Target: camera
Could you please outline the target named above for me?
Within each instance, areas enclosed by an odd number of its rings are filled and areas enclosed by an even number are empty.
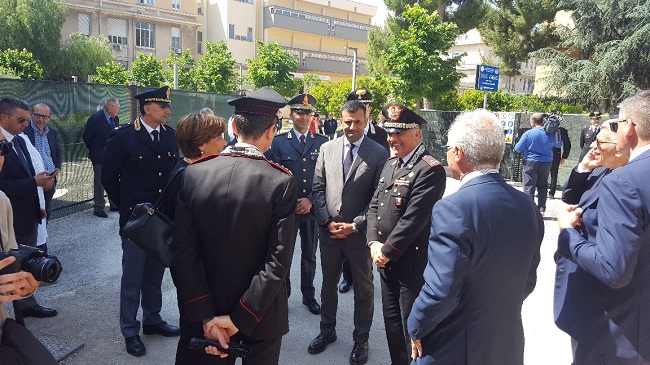
[[[56,257],[47,255],[41,250],[37,248],[23,245],[19,245],[17,249],[12,249],[8,251],[0,252],[0,260],[12,256],[16,258],[15,262],[0,270],[0,274],[5,274],[14,273],[19,271],[23,271],[31,273],[37,281],[41,281],[47,283],[54,283],[59,278],[62,268],[60,261]]]

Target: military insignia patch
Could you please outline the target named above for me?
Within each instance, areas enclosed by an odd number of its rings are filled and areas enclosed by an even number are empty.
[[[403,108],[398,105],[391,105],[387,110],[388,118],[391,120],[395,121],[400,120],[401,115],[403,111]]]

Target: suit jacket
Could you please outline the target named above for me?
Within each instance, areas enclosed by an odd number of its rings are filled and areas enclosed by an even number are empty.
[[[540,257],[539,251],[544,232],[543,220],[529,196],[508,185],[498,173],[479,175],[465,183],[457,192],[442,199],[434,205],[428,255],[428,264],[424,273],[425,285],[414,303],[408,319],[408,332],[413,339],[421,339],[424,356],[418,359],[417,364],[459,364],[502,365],[523,364],[524,336],[521,317],[522,302],[534,288],[536,281],[536,271]]]
[[[48,125],[49,130],[47,135],[48,143],[55,168],[61,169],[62,165],[62,150],[59,141],[58,137],[58,133],[56,129]],[[24,129],[25,136],[26,134],[31,142],[35,147],[35,134],[34,130],[31,125]]]
[[[405,285],[420,286],[424,283],[422,275],[427,261],[427,247],[431,223],[431,211],[434,203],[442,197],[446,184],[446,173],[441,164],[426,151],[424,145],[419,145],[410,161],[395,172],[397,158],[389,159],[383,169],[377,188],[369,206],[367,217],[367,241],[377,241],[383,243],[382,252],[391,261],[383,268],[378,268],[380,274],[391,277]]]
[[[556,324],[578,342],[597,352],[638,361],[650,362],[650,189],[647,184],[647,172],[650,168],[650,151],[646,151],[625,165],[609,173],[592,192],[583,197],[579,205],[583,210],[582,217],[583,223],[580,230],[570,228],[562,230],[559,235],[556,280],[555,310]]]
[[[277,338],[288,332],[288,307],[285,279],[293,257],[295,212],[297,202],[295,182],[287,170],[259,156],[249,156],[229,153],[227,148],[220,156],[187,167],[176,211],[173,234],[174,267],[180,300],[184,303],[189,322],[200,322],[215,315],[230,315],[233,322],[244,335],[259,340]]]
[[[562,141],[562,147],[553,147],[553,155],[554,163],[559,163],[560,159],[568,159],[571,149],[571,142],[569,137],[568,132],[565,127],[559,127],[557,133]]]
[[[290,170],[296,180],[298,198],[309,198],[313,203],[312,188],[315,168],[321,145],[328,141],[327,137],[322,135],[309,132],[306,139],[304,149],[292,128],[287,132],[275,136],[270,150],[264,155],[269,159],[281,165]]]
[[[110,126],[105,116],[104,110],[102,109],[89,116],[83,134],[83,140],[89,151],[89,158],[93,164],[103,164],[103,153],[110,133],[114,128]],[[116,127],[119,127],[119,118],[117,115],[115,118]]]
[[[582,196],[599,184],[603,177],[604,177],[612,171],[605,167],[599,167],[589,172],[581,173],[577,171],[577,166],[572,171],[563,188],[562,195],[562,202],[569,204],[578,204]]]
[[[21,148],[27,160],[28,168],[25,167],[14,150],[5,160],[2,170],[0,172],[0,188],[7,196],[10,199],[13,211],[15,234],[18,236],[25,235],[35,228],[35,223],[41,223],[41,217],[40,206],[37,187],[35,179],[35,172],[25,140],[19,136],[14,136],[12,140],[16,148]]]
[[[366,232],[366,215],[370,201],[377,186],[383,166],[388,158],[388,152],[375,142],[368,138],[364,137],[346,179],[343,178],[343,157],[344,145],[348,140],[344,138],[337,138],[322,145],[317,161],[312,190],[314,199],[314,209],[317,224],[321,225],[327,218],[338,222],[355,223],[360,232]],[[354,240],[356,245],[366,245],[366,234],[352,234],[345,239]],[[327,235],[320,235],[321,243],[326,244],[338,244],[339,240],[333,240]]]
[[[368,121],[369,127],[368,131],[366,135],[368,137],[372,140],[384,147],[388,152],[389,146],[387,140],[387,132],[374,121]]]
[[[104,150],[101,179],[102,184],[110,199],[120,210],[120,227],[124,226],[136,204],[145,202],[154,203],[159,199],[169,179],[170,173],[178,161],[178,147],[175,140],[175,132],[173,128],[161,125],[159,138],[160,142],[157,149],[145,127],[140,125],[140,130],[135,130],[133,122],[115,129],[110,134]],[[136,120],[139,124],[143,122]]]

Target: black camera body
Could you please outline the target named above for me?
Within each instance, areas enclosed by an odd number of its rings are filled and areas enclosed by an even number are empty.
[[[37,281],[41,281],[47,283],[54,283],[59,278],[62,268],[60,261],[54,256],[47,256],[44,251],[37,248],[23,245],[19,245],[17,249],[12,249],[8,251],[0,252],[0,260],[12,256],[16,258],[15,262],[0,270],[0,274],[8,274],[23,271],[31,273]]]

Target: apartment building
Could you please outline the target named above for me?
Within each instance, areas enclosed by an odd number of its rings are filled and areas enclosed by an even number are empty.
[[[203,31],[203,0],[68,0],[63,2],[68,9],[68,15],[62,30],[62,40],[68,39],[71,33],[78,32],[88,35],[108,37],[116,53],[116,60],[128,68],[138,53],[153,54],[160,60],[168,58],[170,52],[180,53],[183,49],[189,49],[195,58],[202,53]]]
[[[460,81],[459,92],[475,89],[476,66],[485,63],[493,65],[497,65],[501,62],[499,57],[494,54],[491,48],[483,40],[478,30],[472,29],[466,33],[457,35],[456,44],[448,51],[452,56],[456,56],[465,53],[457,70],[465,75]],[[501,74],[499,81],[499,87],[512,94],[523,95],[532,94],[535,87],[535,78],[536,64],[533,58],[521,63],[520,71],[520,75],[511,77]]]

